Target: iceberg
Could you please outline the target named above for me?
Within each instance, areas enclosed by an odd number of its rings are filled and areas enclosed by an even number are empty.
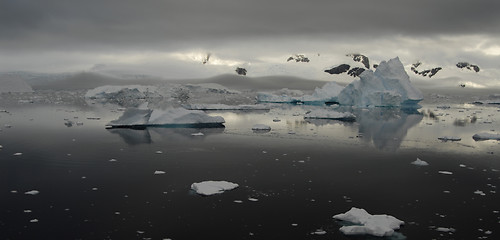
[[[210,116],[202,111],[196,110],[187,110],[183,108],[172,108],[163,110],[157,109],[153,110],[149,109],[128,108],[119,119],[109,122],[106,126],[109,128],[130,128],[153,127],[224,127],[223,123],[226,121],[220,116]]]
[[[429,164],[425,161],[422,160],[418,158],[414,161],[410,163],[417,166],[428,166]]]
[[[207,196],[217,194],[223,193],[225,191],[231,190],[236,188],[240,185],[231,182],[225,181],[203,181],[205,182],[194,183],[191,185],[191,189],[198,193],[198,194]]]
[[[304,115],[305,120],[306,119],[328,119],[344,121],[355,121],[355,115],[349,112],[338,112],[333,110],[321,109],[316,109],[308,112]]]
[[[366,210],[358,208],[352,207],[348,212],[340,214],[333,216],[334,220],[335,219],[352,223],[355,225],[341,227],[339,230],[346,235],[363,235],[367,234],[379,237],[392,236],[395,230],[399,229],[404,222],[392,216],[388,215],[373,215],[369,214]]]
[[[382,61],[377,67],[375,73],[371,70],[367,70],[362,73],[359,80],[355,80],[343,89],[338,96],[338,100],[341,105],[345,105],[361,107],[367,107],[371,106],[380,107],[416,106],[423,98],[421,91],[412,86],[403,65],[398,57],[386,61]]]
[[[474,134],[472,138],[476,141],[487,140],[500,140],[500,133],[496,133],[482,132],[484,133],[480,133]]]

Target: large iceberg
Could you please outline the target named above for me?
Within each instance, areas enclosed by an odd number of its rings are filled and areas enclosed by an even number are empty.
[[[199,110],[187,110],[183,108],[171,108],[163,110],[157,109],[153,110],[149,109],[128,108],[119,119],[111,121],[107,125],[108,128],[130,128],[153,127],[224,127],[223,123],[226,121],[220,116],[210,116]]]
[[[379,106],[385,107],[388,106],[402,106],[415,105],[424,98],[421,91],[412,86],[403,65],[398,57],[386,61],[382,61],[377,68],[375,72],[371,70],[366,70],[360,75],[360,79],[352,82],[341,91],[338,98],[340,104],[360,107]]]

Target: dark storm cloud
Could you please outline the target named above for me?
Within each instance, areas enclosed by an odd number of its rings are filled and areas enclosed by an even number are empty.
[[[265,0],[240,1],[230,0],[181,0],[171,1],[97,0],[75,1],[54,0],[40,1],[14,0],[0,0],[0,44],[5,48],[15,49],[46,48],[63,48],[111,47],[118,48],[122,47],[147,48],[163,47],[173,43],[199,42],[255,37],[277,37],[314,36],[318,34],[334,35],[379,36],[394,34],[413,36],[440,34],[487,34],[500,32],[500,16],[497,12],[500,6],[500,1],[465,1],[443,0],[404,1],[398,0],[368,1],[353,0],[341,1]]]

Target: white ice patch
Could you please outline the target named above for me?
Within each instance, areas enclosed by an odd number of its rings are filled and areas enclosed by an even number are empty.
[[[199,133],[192,133],[191,136],[203,136],[205,135],[201,132],[197,132]]]
[[[369,214],[366,210],[358,208],[352,207],[348,212],[340,214],[333,216],[333,218],[344,221],[350,222],[357,225],[348,226],[344,226],[339,229],[341,232],[347,235],[364,235],[366,234],[380,237],[393,235],[395,230],[400,228],[400,225],[404,224],[404,222],[392,216],[388,215],[373,215]]]
[[[315,109],[306,113],[304,116],[305,119],[330,119],[335,120],[350,121],[354,121],[355,119],[355,115],[351,113],[347,112],[338,112],[333,110],[323,109]]]
[[[342,91],[343,87],[334,82],[328,82],[323,87],[314,89],[313,94],[309,95],[304,95],[301,91],[297,90],[290,90],[286,88],[271,93],[263,92],[258,92],[257,98],[259,102],[285,103],[293,103],[297,102],[306,103],[318,103],[333,102],[337,102],[339,93]]]
[[[159,175],[164,174],[167,172],[163,171],[157,170],[154,172],[154,175]]]
[[[453,173],[449,171],[438,171],[438,173],[446,175],[452,175]]]
[[[110,99],[115,98],[119,95],[123,97],[125,96],[129,98],[144,98],[148,93],[153,92],[157,92],[158,88],[154,86],[140,85],[131,85],[117,86],[107,85],[105,86],[101,86],[90,90],[85,94],[85,98],[98,99]]]
[[[205,182],[194,183],[191,185],[191,189],[195,191],[199,194],[207,196],[217,194],[223,193],[225,191],[231,190],[238,187],[240,185],[231,182],[225,181],[203,181]]]
[[[25,192],[26,195],[36,195],[40,193],[40,192],[36,190],[33,190]]]
[[[500,133],[497,133],[483,132],[484,133],[480,133],[474,134],[472,138],[477,141],[480,140],[500,140]]]
[[[366,70],[360,75],[360,79],[354,81],[344,88],[338,97],[339,103],[342,105],[346,105],[362,107],[375,106],[391,106],[414,105],[423,99],[422,93],[411,85],[409,78],[401,62],[398,57],[388,60],[388,62],[382,61],[377,68],[375,72],[371,70]]]
[[[422,160],[418,158],[414,161],[410,163],[417,166],[428,166],[429,164],[425,161]]]

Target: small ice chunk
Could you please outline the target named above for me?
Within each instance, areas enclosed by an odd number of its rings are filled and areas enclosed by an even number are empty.
[[[109,162],[116,162],[117,160],[113,158],[114,159],[110,159]]]
[[[207,196],[217,194],[223,193],[225,191],[231,190],[238,187],[240,185],[231,182],[225,181],[203,181],[205,182],[194,183],[191,185],[191,189],[195,191],[199,194]]]
[[[438,171],[438,173],[446,175],[451,175],[454,173],[447,171]]]
[[[39,194],[39,191],[35,190],[33,190],[25,192],[26,195],[35,195]]]
[[[411,164],[419,166],[427,166],[429,165],[426,161],[420,160],[422,159],[417,158],[415,161],[411,162]]]
[[[163,171],[157,170],[154,172],[154,175],[159,175],[164,174],[167,172]]]
[[[243,203],[243,201],[241,200],[235,200],[232,202],[237,203]]]
[[[486,195],[483,191],[479,190],[477,190],[473,193],[478,195],[485,196]]]
[[[31,218],[30,223],[36,223],[40,221],[37,219],[32,219]]]
[[[445,141],[461,141],[461,138],[460,137],[450,136],[445,136],[441,137],[438,137],[439,140],[447,142]]]
[[[443,232],[453,232],[457,231],[453,228],[442,227],[438,227],[437,229],[436,227],[436,231]]]
[[[197,132],[199,133],[193,133],[190,135],[195,136],[203,136],[205,135],[201,132]]]
[[[348,226],[344,226],[338,229],[346,235],[362,235],[367,234],[380,237],[393,235],[395,230],[400,228],[400,225],[404,224],[404,222],[392,216],[388,215],[373,215],[369,214],[366,210],[358,208],[352,207],[347,213],[338,214],[332,217],[336,219],[353,223],[356,225]]]
[[[327,233],[327,232],[321,229],[317,229],[317,230],[311,233],[311,234],[316,235],[323,235]]]
[[[162,154],[164,152],[160,151],[157,151],[154,153],[158,154]]]
[[[4,148],[2,147],[4,146],[0,145],[0,149]]]
[[[18,153],[14,153],[13,156],[20,156],[24,154],[20,152],[19,152]]]
[[[262,130],[260,131],[265,130],[270,131],[271,129],[271,127],[267,125],[263,124],[255,124],[252,128],[252,130]]]
[[[480,133],[474,134],[472,138],[476,141],[485,140],[500,140],[500,133],[496,133],[484,132],[482,133]]]
[[[26,209],[22,212],[26,213],[30,213],[33,211],[29,209]]]
[[[258,199],[254,198],[248,198],[249,201],[255,202],[260,201]]]

